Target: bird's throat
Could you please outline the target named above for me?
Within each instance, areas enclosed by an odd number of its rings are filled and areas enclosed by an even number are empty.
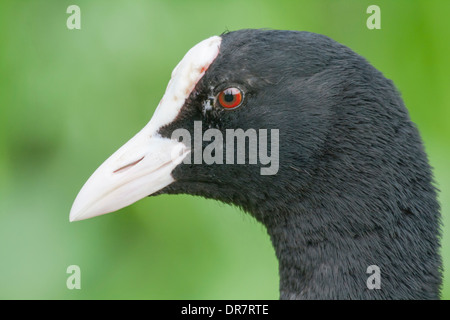
[[[276,224],[266,224],[267,229],[274,247],[279,264],[280,288],[280,299],[378,299],[383,298],[383,291],[368,287],[367,282],[371,274],[367,273],[367,267],[379,264],[386,268],[385,259],[375,251],[379,244],[372,242],[380,236],[380,230],[366,230],[365,236],[352,234],[349,230],[338,230],[319,216],[320,212],[313,211],[301,213],[291,213],[283,215],[284,219],[278,219]]]

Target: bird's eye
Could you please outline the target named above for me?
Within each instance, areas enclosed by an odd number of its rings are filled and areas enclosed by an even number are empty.
[[[237,88],[228,88],[220,92],[217,99],[221,107],[228,109],[232,109],[236,108],[241,105],[243,98],[243,93]]]

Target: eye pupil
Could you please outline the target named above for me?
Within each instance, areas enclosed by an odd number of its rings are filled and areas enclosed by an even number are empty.
[[[218,96],[218,103],[219,103],[221,107],[228,109],[233,109],[237,107],[241,104],[243,96],[242,92],[239,89],[235,88],[229,88],[220,92]]]
[[[224,99],[225,101],[231,103],[229,102],[234,102],[232,101],[236,98],[235,97],[232,93],[228,92],[227,91],[224,95]]]

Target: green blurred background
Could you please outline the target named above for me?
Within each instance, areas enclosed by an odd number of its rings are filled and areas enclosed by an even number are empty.
[[[212,35],[243,28],[262,28],[306,30],[324,34],[348,46],[366,58],[396,84],[422,134],[439,188],[444,224],[443,255],[446,268],[442,298],[450,299],[450,165],[450,20],[450,1],[239,1],[235,0],[219,1],[0,1],[0,299],[278,299],[277,262],[265,229],[242,211],[214,201],[188,196],[162,196],[145,199],[119,212],[76,223],[68,223],[69,210],[78,191],[98,165],[146,124],[163,94],[173,68],[192,45]],[[373,3],[381,7],[381,30],[368,30],[366,8]],[[77,4],[81,9],[81,30],[67,30],[67,6]],[[74,264],[81,267],[81,290],[68,290],[66,268]]]

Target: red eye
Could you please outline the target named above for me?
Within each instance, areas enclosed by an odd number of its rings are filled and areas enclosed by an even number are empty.
[[[241,104],[243,96],[242,92],[239,89],[235,88],[227,88],[219,93],[218,97],[218,101],[220,105],[224,108],[228,109],[232,109],[237,107]]]

